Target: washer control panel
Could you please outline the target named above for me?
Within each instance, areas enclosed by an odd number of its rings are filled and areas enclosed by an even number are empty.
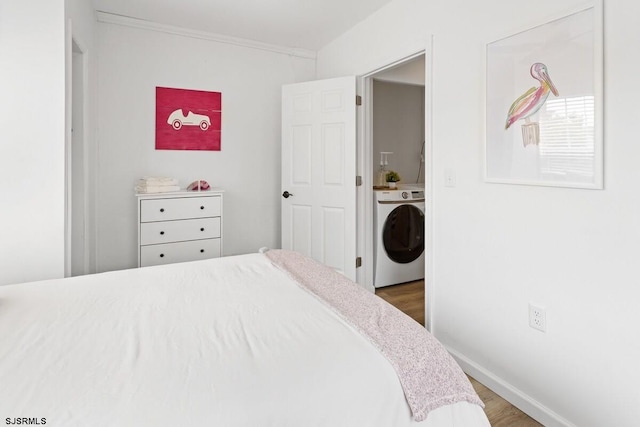
[[[424,191],[402,190],[391,190],[387,191],[375,191],[375,197],[378,202],[393,202],[404,201],[411,202],[424,201]]]

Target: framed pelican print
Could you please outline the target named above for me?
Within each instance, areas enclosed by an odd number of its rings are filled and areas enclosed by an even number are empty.
[[[603,189],[603,32],[601,0],[597,0],[595,5],[535,27],[487,44],[486,127],[485,153],[486,159],[485,178],[487,182],[597,189]]]

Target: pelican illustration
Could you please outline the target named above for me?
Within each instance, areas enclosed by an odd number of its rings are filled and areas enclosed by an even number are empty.
[[[540,82],[540,86],[531,88],[521,96],[513,102],[508,112],[505,127],[507,129],[518,120],[525,119],[526,123],[530,122],[529,117],[537,112],[543,106],[547,99],[550,91],[557,97],[559,94],[555,86],[551,80],[548,73],[547,68],[543,63],[534,63],[530,69],[531,76]]]
[[[521,126],[523,143],[525,147],[530,144],[534,145],[538,145],[540,141],[539,123],[530,121],[530,117],[534,114],[543,106],[551,92],[556,96],[560,95],[548,74],[547,67],[542,63],[534,63],[530,69],[531,76],[540,82],[540,86],[531,88],[517,99],[513,103],[508,111],[505,129],[506,131],[514,122],[524,119],[525,123]]]

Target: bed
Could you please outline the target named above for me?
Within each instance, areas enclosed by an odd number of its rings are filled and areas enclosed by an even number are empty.
[[[51,426],[401,426],[489,427],[480,400],[459,367],[437,341],[417,323],[387,303],[337,273],[295,252],[272,250],[267,252],[0,287],[0,418],[9,424],[45,424]]]

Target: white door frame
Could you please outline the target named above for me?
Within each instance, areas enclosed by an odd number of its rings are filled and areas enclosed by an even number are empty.
[[[358,80],[358,93],[363,93],[363,108],[358,111],[357,173],[362,176],[363,185],[357,188],[357,252],[363,259],[362,267],[357,270],[357,283],[366,284],[373,283],[373,266],[374,262],[373,247],[374,243],[373,234],[373,166],[373,81],[376,74],[403,64],[423,55],[425,56],[425,162],[424,166],[425,186],[425,326],[430,332],[433,327],[432,309],[434,301],[434,286],[433,279],[434,275],[433,256],[433,179],[432,155],[433,151],[432,130],[432,102],[433,92],[432,88],[433,78],[432,74],[433,42],[431,37],[425,49],[400,59],[363,75]]]
[[[90,231],[88,222],[89,196],[89,156],[88,143],[89,139],[88,124],[88,101],[89,91],[88,68],[89,64],[87,48],[73,34],[72,20],[68,19],[66,29],[66,77],[65,148],[65,251],[64,274],[66,278],[72,275],[72,269],[84,274],[89,273],[91,252],[89,235]],[[80,110],[83,125],[81,137],[82,151],[82,176],[75,176],[72,172],[72,157],[74,142],[72,131],[72,121],[73,113],[76,109]],[[81,55],[82,102],[80,106],[73,104],[73,65],[74,45]],[[82,266],[74,265],[73,248],[74,235],[72,225],[74,221],[82,221],[83,227],[83,247]],[[84,182],[82,198],[82,206],[83,218],[73,218],[73,180],[80,180]]]
[[[73,53],[72,22],[69,18],[67,22],[65,38],[65,82],[66,86],[65,93],[65,191],[65,228],[64,226],[65,239],[64,276],[67,277],[71,276],[72,248],[71,226],[72,220],[72,173],[71,169],[72,125],[72,59]]]

